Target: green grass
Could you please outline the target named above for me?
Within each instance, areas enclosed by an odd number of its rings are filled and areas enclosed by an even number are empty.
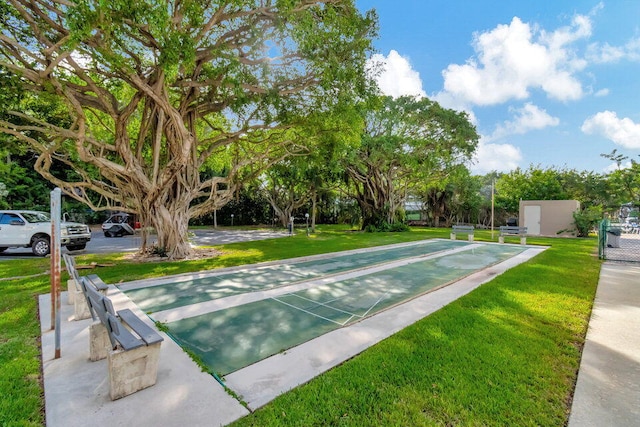
[[[601,262],[595,258],[596,239],[528,239],[529,243],[548,244],[551,248],[532,260],[508,271],[491,282],[325,374],[275,400],[253,414],[237,422],[238,426],[297,425],[353,425],[427,425],[525,425],[563,426],[566,422]],[[36,294],[49,292],[49,276],[38,276],[30,278],[0,281],[0,425],[44,425]],[[219,248],[224,255],[210,260],[144,264],[126,261],[120,255],[79,257],[78,263],[115,263],[114,267],[101,267],[95,271],[107,282],[116,282],[300,256],[435,237],[448,237],[448,229],[417,229],[409,233],[374,234],[353,232],[337,227],[325,227],[308,239],[304,233],[281,239],[231,244]],[[13,277],[41,273],[49,268],[48,260],[35,259],[0,262],[0,277]],[[476,240],[490,239],[489,231],[476,232]]]

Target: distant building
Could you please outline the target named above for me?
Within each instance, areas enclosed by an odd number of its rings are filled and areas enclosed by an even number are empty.
[[[576,200],[521,200],[519,206],[519,225],[527,228],[528,235],[548,236],[552,237],[559,236],[565,237],[575,235],[575,229],[573,213],[580,210],[580,202]]]

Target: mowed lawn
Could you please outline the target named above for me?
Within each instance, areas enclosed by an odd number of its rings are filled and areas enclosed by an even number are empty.
[[[531,260],[510,270],[462,298],[330,371],[280,397],[234,425],[355,426],[488,426],[562,426],[566,424],[601,263],[596,256],[596,239],[565,239],[529,238],[527,243],[549,245],[550,249]],[[47,259],[0,261],[0,278],[13,278],[0,283],[0,426],[44,426],[44,412],[36,295],[49,292],[49,275],[23,277],[44,272],[50,267]],[[133,263],[118,255],[78,257],[78,263],[114,263],[113,267],[100,267],[96,272],[109,283],[279,259],[436,237],[448,237],[448,229],[415,229],[407,233],[359,233],[336,227],[323,227],[308,239],[303,232],[293,237],[220,246],[221,256],[209,260],[153,263]],[[476,232],[476,240],[492,240],[490,231]]]

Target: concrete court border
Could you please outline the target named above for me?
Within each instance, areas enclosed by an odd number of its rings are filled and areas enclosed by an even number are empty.
[[[164,333],[160,332],[165,338],[161,350],[157,385],[116,401],[109,400],[106,361],[90,362],[88,358],[88,328],[92,320],[72,321],[73,305],[62,304],[61,347],[62,358],[54,359],[54,332],[50,330],[50,294],[39,296],[39,305],[42,333],[42,356],[47,426],[121,426],[135,425],[141,427],[200,425],[206,426],[225,425],[248,414],[249,410],[228,394],[213,377],[202,372],[180,347]],[[468,276],[457,282],[441,288],[352,325],[329,333],[282,353],[263,360],[226,376],[225,384],[246,402],[250,410],[256,409],[278,396],[349,359],[373,345],[434,312],[511,268],[537,255],[548,248],[530,247],[514,257]],[[118,308],[130,308],[148,323],[153,323],[124,293],[112,285],[107,293]],[[325,254],[301,259],[331,256]]]

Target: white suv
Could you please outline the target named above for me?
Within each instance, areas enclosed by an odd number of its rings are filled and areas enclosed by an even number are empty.
[[[45,256],[50,253],[50,244],[51,222],[50,215],[45,212],[22,210],[0,210],[0,253],[11,247],[31,247],[34,254],[38,256]],[[62,221],[60,225],[61,237],[61,245],[71,251],[84,249],[91,238],[90,228],[86,224]]]

